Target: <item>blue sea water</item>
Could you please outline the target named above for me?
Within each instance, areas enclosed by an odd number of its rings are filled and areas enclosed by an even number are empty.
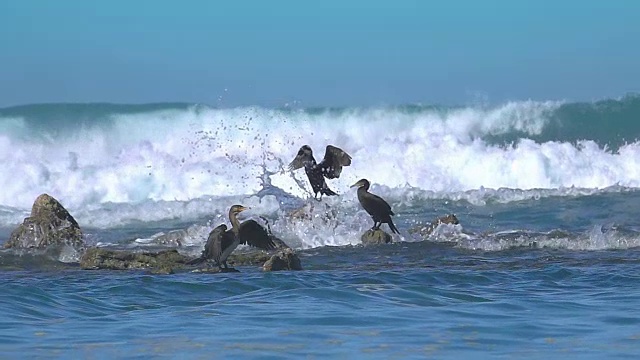
[[[640,350],[640,191],[640,97],[631,96],[588,103],[520,101],[493,106],[442,107],[415,105],[402,107],[321,109],[212,108],[195,104],[122,105],[105,104],[48,104],[0,109],[0,188],[0,244],[27,215],[36,196],[48,192],[66,207],[83,228],[87,245],[138,250],[174,248],[187,255],[198,255],[211,228],[225,221],[229,206],[238,202],[252,207],[246,217],[269,219],[273,232],[298,251],[304,271],[266,273],[253,266],[238,266],[239,273],[208,274],[185,272],[159,276],[140,271],[82,271],[77,264],[81,250],[46,251],[0,250],[0,358],[331,358],[580,358],[636,358]],[[327,143],[339,146],[351,154],[354,163],[328,185],[341,195],[314,201],[303,173],[285,169],[302,144],[309,144],[320,158]],[[401,232],[390,245],[362,246],[359,236],[373,224],[349,186],[363,176],[372,182],[372,191],[388,200],[396,214],[394,220]],[[426,236],[409,231],[449,212],[458,215],[459,225],[442,224]],[[314,216],[306,220],[294,220],[286,214],[303,206]],[[170,233],[180,234],[181,243],[165,241]]]

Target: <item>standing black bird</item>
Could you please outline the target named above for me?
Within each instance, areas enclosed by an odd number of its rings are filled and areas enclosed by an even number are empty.
[[[299,150],[296,157],[289,165],[289,170],[295,170],[304,167],[307,176],[314,192],[314,199],[320,200],[323,194],[330,196],[338,194],[328,188],[324,178],[332,179],[339,178],[343,166],[349,166],[351,163],[351,156],[339,148],[331,145],[327,145],[324,157],[320,163],[316,163],[312,150],[309,145],[304,145]],[[319,192],[320,198],[317,197]]]
[[[367,179],[361,179],[350,187],[358,187],[357,192],[358,199],[363,208],[370,214],[374,221],[374,225],[372,229],[378,229],[382,223],[387,223],[393,233],[399,233],[392,220],[391,216],[395,215],[391,209],[390,205],[383,199],[375,194],[369,193],[370,183]]]
[[[276,246],[271,237],[265,229],[254,220],[250,220],[240,223],[237,218],[237,214],[250,208],[239,205],[233,205],[229,211],[229,217],[232,227],[229,231],[225,224],[220,225],[211,231],[202,254],[199,258],[193,260],[188,264],[198,264],[202,262],[211,260],[215,261],[216,265],[222,269],[222,264],[226,270],[228,267],[226,261],[229,255],[241,244],[247,244],[251,246],[267,250],[275,249]]]

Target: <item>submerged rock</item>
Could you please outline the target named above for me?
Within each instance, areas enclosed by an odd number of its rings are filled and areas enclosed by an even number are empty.
[[[391,243],[392,241],[392,236],[380,229],[370,229],[363,233],[361,237],[361,241],[363,245],[373,245]]]
[[[160,232],[153,235],[148,238],[140,238],[136,239],[136,243],[156,245],[170,247],[182,247],[191,244],[196,240],[202,238],[206,239],[210,231],[208,226],[197,224],[193,224],[186,228],[182,229],[175,229],[164,232]]]
[[[6,248],[32,248],[41,249],[53,245],[59,246],[64,245],[68,245],[76,248],[80,248],[84,246],[83,234],[77,222],[63,206],[54,198],[47,194],[41,194],[34,202],[30,216],[24,219],[23,223],[18,226],[11,234],[9,239],[4,246]]]
[[[181,247],[184,240],[188,234],[187,230],[181,229],[176,230],[172,230],[165,233],[160,233],[156,234],[151,237],[152,241],[150,242],[160,245],[166,245],[178,247]]]
[[[418,234],[423,237],[427,237],[441,224],[450,224],[455,225],[459,224],[459,221],[455,214],[448,214],[448,215],[437,218],[433,221],[425,225],[418,225],[411,228],[407,231],[411,234]]]
[[[119,270],[148,269],[155,273],[173,273],[174,269],[179,269],[184,267],[189,258],[179,253],[174,249],[162,251],[156,253],[150,252],[136,252],[117,250],[111,250],[100,248],[89,248],[83,255],[80,260],[80,267],[83,269],[102,269]]]
[[[301,262],[299,258],[293,249],[287,247],[287,248],[280,250],[274,254],[264,263],[262,267],[263,271],[271,271],[294,270],[302,270]]]
[[[227,273],[232,272],[236,273],[240,271],[234,268],[226,268],[210,267],[208,268],[204,268],[196,269],[191,272],[196,273]]]
[[[289,219],[293,221],[312,221],[317,218],[321,220],[321,222],[326,224],[337,219],[338,215],[336,210],[332,209],[328,204],[324,203],[323,206],[317,206],[315,199],[313,202],[309,202],[301,207],[293,210],[288,213]]]

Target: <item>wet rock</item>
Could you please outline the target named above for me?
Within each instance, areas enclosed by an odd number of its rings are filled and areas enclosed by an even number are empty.
[[[175,269],[179,269],[184,267],[189,258],[179,253],[174,249],[157,252],[134,252],[118,250],[109,250],[101,248],[89,248],[83,255],[80,260],[80,267],[83,269],[102,269],[119,270],[148,269],[156,273],[172,273]]]
[[[228,257],[227,263],[231,266],[242,266],[261,265],[268,260],[269,260],[271,255],[261,250],[249,249],[241,252],[237,250]]]
[[[361,241],[363,245],[373,245],[391,243],[392,241],[392,236],[380,229],[370,229],[363,233],[361,237]]]
[[[169,266],[162,265],[159,267],[155,267],[151,269],[150,273],[152,274],[163,275],[174,274],[174,270],[173,267]]]
[[[121,250],[112,250],[101,248],[88,248],[80,259],[80,268],[86,269],[131,270],[148,270],[153,274],[171,274],[178,270],[194,269],[189,263],[195,259],[181,254],[175,249],[165,250],[157,252],[145,252]],[[232,268],[224,269],[204,263],[203,267],[190,271],[204,273],[239,272],[232,266],[262,266],[269,261],[276,264],[266,266],[272,271],[289,269],[296,270],[301,269],[300,261],[294,251],[283,241],[273,236],[278,250],[274,255],[258,249],[248,248],[234,251],[226,261]]]
[[[263,271],[272,271],[295,270],[302,270],[301,262],[299,258],[293,249],[289,248],[285,248],[272,255],[262,266]]]
[[[4,246],[6,248],[30,248],[41,249],[53,245],[59,246],[68,245],[76,248],[80,248],[84,247],[83,234],[77,222],[61,204],[54,198],[47,194],[42,194],[35,199],[30,216],[24,219],[23,223],[18,226],[11,234],[9,239]]]
[[[423,237],[427,237],[441,224],[450,224],[455,225],[459,224],[459,221],[455,214],[448,214],[448,215],[437,218],[433,221],[425,225],[418,225],[411,228],[407,231],[411,234],[418,234]]]

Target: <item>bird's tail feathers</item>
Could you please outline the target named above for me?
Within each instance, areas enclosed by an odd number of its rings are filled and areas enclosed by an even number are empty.
[[[392,220],[391,219],[388,223],[388,224],[390,228],[393,233],[399,234],[399,232]]]

